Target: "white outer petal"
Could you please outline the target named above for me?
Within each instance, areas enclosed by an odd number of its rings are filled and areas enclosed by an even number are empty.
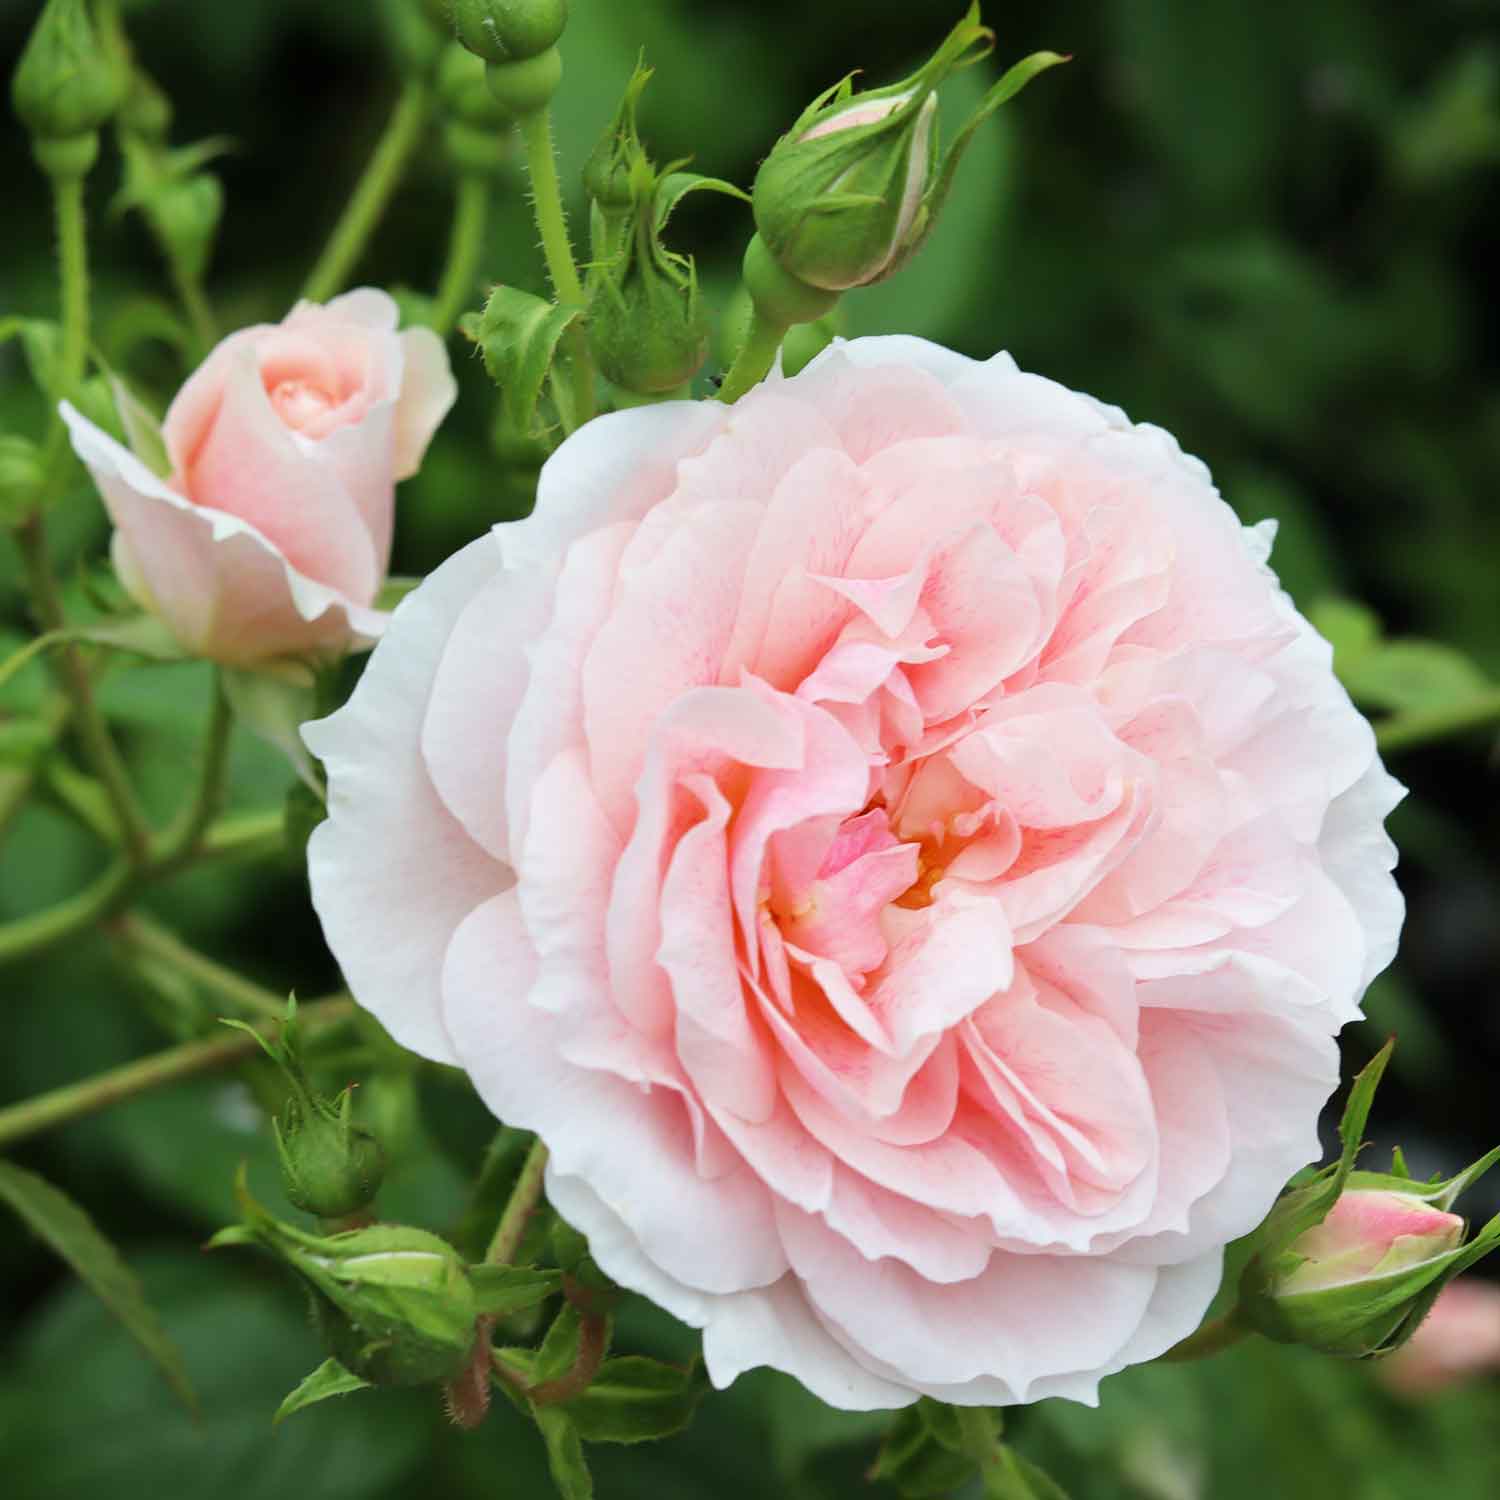
[[[324,761],[329,777],[329,817],[313,834],[307,853],[314,905],[353,994],[404,1046],[441,1062],[458,1062],[441,1018],[440,974],[448,941],[465,916],[511,881],[511,873],[471,839],[436,794],[421,755],[421,730],[439,658],[460,613],[502,566],[498,547],[488,535],[455,554],[400,603],[386,641],[374,654],[348,703],[333,716],[303,726],[303,741]]]

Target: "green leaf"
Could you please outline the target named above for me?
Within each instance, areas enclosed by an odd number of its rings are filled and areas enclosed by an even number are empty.
[[[129,448],[150,471],[161,478],[169,477],[172,466],[158,420],[120,377],[111,371],[108,375],[108,381]]]
[[[1358,660],[1379,643],[1382,634],[1379,620],[1373,611],[1358,602],[1338,597],[1328,597],[1315,601],[1308,610],[1308,620],[1333,648],[1335,672],[1342,678],[1354,667]]]
[[[225,669],[221,675],[225,693],[236,717],[258,736],[284,753],[303,782],[321,798],[323,791],[316,768],[300,736],[300,726],[318,715],[316,686],[311,679],[239,669]]]
[[[687,194],[696,191],[710,191],[735,198],[746,203],[751,202],[751,195],[729,181],[686,171],[670,171],[663,175],[657,187],[654,203],[655,229],[659,233],[663,230],[676,208]]]
[[[1451,707],[1491,692],[1494,686],[1483,670],[1462,652],[1444,644],[1415,639],[1397,639],[1369,648],[1341,673],[1351,695],[1361,703],[1398,712],[1414,712]]]
[[[465,330],[480,344],[488,371],[500,387],[504,423],[513,431],[539,436],[537,409],[543,388],[556,357],[559,342],[583,310],[576,307],[565,308],[514,287],[502,286],[493,292],[482,315],[468,323]]]
[[[177,1349],[159,1323],[132,1271],[79,1206],[35,1173],[0,1160],[0,1195],[26,1224],[66,1262],[117,1317],[161,1371],[172,1389],[190,1409],[196,1409],[196,1400]]]
[[[578,1355],[581,1325],[581,1319],[577,1308],[571,1303],[565,1303],[555,1317],[542,1344],[533,1361],[531,1378],[534,1384],[560,1378],[571,1369]]]
[[[273,1426],[278,1425],[286,1417],[309,1406],[330,1398],[370,1387],[370,1383],[347,1369],[335,1359],[329,1358],[298,1385],[283,1401],[273,1417]]]
[[[540,1408],[533,1406],[532,1412],[545,1443],[551,1475],[563,1500],[593,1500],[594,1489],[578,1430],[570,1418],[556,1407]]]
[[[475,1292],[481,1316],[502,1317],[540,1303],[561,1289],[560,1272],[524,1267],[477,1264],[469,1268],[469,1276]]]
[[[920,1404],[899,1411],[881,1447],[872,1474],[874,1478],[888,1480],[907,1500],[925,1500],[946,1495],[968,1481],[976,1471],[976,1463],[965,1454],[953,1451],[936,1437]]]
[[[586,1392],[563,1406],[584,1441],[626,1444],[668,1437],[686,1428],[708,1386],[699,1368],[684,1369],[644,1357],[628,1356],[605,1361]]]

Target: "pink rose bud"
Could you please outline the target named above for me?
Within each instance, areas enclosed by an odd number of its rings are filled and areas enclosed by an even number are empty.
[[[1306,1260],[1283,1280],[1280,1289],[1285,1294],[1305,1293],[1389,1274],[1429,1260],[1457,1248],[1463,1242],[1465,1223],[1460,1216],[1437,1209],[1413,1194],[1383,1190],[1351,1190],[1340,1196],[1324,1221],[1304,1233],[1292,1248]]]
[[[63,407],[75,450],[94,478],[115,527],[113,561],[123,584],[142,607],[160,616],[187,651],[235,666],[366,648],[382,632],[387,616],[371,607],[386,575],[392,539],[395,483],[415,473],[429,441],[457,394],[446,351],[434,332],[421,328],[398,333],[396,304],[382,291],[361,288],[323,305],[300,303],[281,324],[252,326],[225,337],[182,388],[167,413],[161,435],[165,474],[158,474],[70,406]]]
[[[757,173],[752,199],[757,231],[769,255],[785,274],[810,287],[837,292],[883,280],[914,254],[932,227],[959,161],[980,124],[1042,70],[1064,60],[1055,53],[1037,53],[1015,65],[991,89],[941,153],[938,136],[938,90],[952,75],[984,58],[993,47],[994,34],[980,22],[975,4],[922,68],[908,78],[883,89],[855,94],[848,78],[816,98],[773,149]]]
[[[1386,1386],[1406,1396],[1424,1395],[1455,1386],[1484,1373],[1500,1370],[1500,1287],[1478,1279],[1460,1278],[1447,1286],[1409,1342],[1377,1367]]]

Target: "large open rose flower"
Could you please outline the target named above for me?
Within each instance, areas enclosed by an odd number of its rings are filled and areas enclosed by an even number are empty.
[[[474,542],[402,605],[348,707],[305,732],[330,772],[331,814],[310,849],[316,904],[354,992],[407,1046],[466,1069],[498,1117],[539,1132],[551,1150],[547,1192],[611,1275],[700,1327],[713,1380],[770,1363],[843,1408],[901,1406],[920,1392],[966,1404],[1095,1397],[1099,1377],[1160,1353],[1195,1327],[1218,1283],[1222,1246],[1258,1223],[1289,1175],[1318,1154],[1317,1115],[1337,1079],[1336,1033],[1393,950],[1402,915],[1381,820],[1400,795],[1329,667],[1329,651],[1275,586],[1265,530],[1246,531],[1168,436],[998,359],[980,364],[909,338],[839,344],[795,379],[769,381],[736,405],[672,403],[602,418],[571,437],[543,470],[535,515]]]
[[[162,437],[170,472],[164,479],[69,406],[63,407],[76,452],[90,470],[116,528],[111,555],[121,581],[143,607],[160,615],[185,649],[234,666],[367,646],[382,632],[388,616],[371,607],[386,576],[392,541],[395,483],[415,472],[433,433],[455,399],[456,387],[441,340],[428,328],[397,332],[397,306],[386,293],[366,287],[322,304],[301,303],[280,324],[249,326],[226,337],[181,388],[165,417]]]

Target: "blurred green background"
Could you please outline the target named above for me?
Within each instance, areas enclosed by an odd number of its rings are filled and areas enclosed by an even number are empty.
[[[1005,62],[1042,46],[1076,54],[986,125],[930,246],[894,281],[845,299],[846,332],[916,332],[980,357],[1008,347],[1020,362],[1168,428],[1203,458],[1244,519],[1281,518],[1275,562],[1300,605],[1341,594],[1372,606],[1392,633],[1436,637],[1500,676],[1500,300],[1500,4],[1489,1],[1036,0],[985,7]],[[206,1234],[229,1217],[233,1165],[249,1154],[273,1195],[263,1123],[243,1080],[213,1078],[150,1097],[44,1137],[19,1155],[85,1202],[141,1272],[204,1397],[204,1420],[190,1423],[101,1309],[7,1218],[0,1222],[0,1489],[14,1500],[152,1496],[168,1483],[182,1496],[541,1497],[548,1493],[539,1441],[503,1411],[475,1436],[448,1428],[429,1393],[374,1393],[311,1410],[272,1435],[269,1413],[320,1356],[291,1287],[249,1256],[200,1256]],[[1051,1402],[1014,1416],[1015,1439],[1083,1500],[1489,1497],[1500,1491],[1500,1381],[1411,1408],[1382,1393],[1368,1370],[1262,1346],[1196,1368],[1139,1370],[1107,1382],[1099,1414]],[[176,104],[175,142],[228,134],[235,148],[216,165],[228,202],[210,285],[224,327],[283,314],[384,122],[397,82],[367,0],[140,0],[124,6],[139,55]],[[906,71],[958,16],[961,6],[873,0],[574,0],[556,131],[578,221],[577,172],[609,118],[639,47],[658,70],[642,112],[654,152],[748,185],[760,156],[813,93],[856,66],[877,83]],[[1500,813],[1492,743],[1481,733],[1392,759],[1414,794],[1393,819],[1411,913],[1402,957],[1346,1040],[1351,1072],[1392,1028],[1401,1034],[1395,1076],[1377,1106],[1377,1139],[1405,1142],[1414,1170],[1457,1169],[1500,1136],[1493,1081],[1500,1058]],[[832,1414],[764,1371],[708,1401],[689,1435],[654,1447],[596,1451],[603,1500],[860,1495],[881,1419]],[[0,1103],[148,1051],[200,1024],[118,965],[102,937],[1,975]],[[158,915],[273,988],[313,995],[337,980],[291,865],[190,874],[153,894]],[[395,572],[418,574],[524,502],[488,446],[494,389],[457,339],[463,399],[402,499]],[[490,1126],[467,1093],[420,1070],[393,1067],[364,1090],[364,1110],[402,1142],[384,1209],[440,1228],[456,1216]],[[210,686],[203,670],[161,666],[114,673],[104,690],[153,807],[166,809],[188,773]],[[55,310],[48,198],[9,116],[0,125],[0,315]],[[109,152],[90,183],[98,340],[108,354],[166,285],[141,224],[108,212],[119,165]],[[452,183],[436,148],[424,148],[358,279],[430,291],[446,244]],[[9,829],[0,857],[0,920],[65,897],[96,870],[97,850],[60,815],[36,807]],[[714,300],[727,295],[749,226],[744,208],[714,199],[673,221]],[[518,175],[492,221],[485,278],[543,287]],[[82,476],[52,523],[64,571],[103,552],[104,516]],[[242,738],[233,763],[236,806],[275,806],[288,781],[275,756]],[[12,345],[0,350],[0,426],[38,432],[44,412]],[[12,548],[0,540],[0,648],[21,640],[26,618]],[[165,348],[145,346],[127,361],[139,387],[163,404],[183,373]],[[626,1317],[622,1343],[675,1354],[691,1344],[671,1322],[639,1308]],[[7,75],[39,6],[0,0],[0,60]],[[957,83],[952,119],[994,73],[980,68]],[[1480,1217],[1500,1206],[1483,1188],[1463,1206]]]

